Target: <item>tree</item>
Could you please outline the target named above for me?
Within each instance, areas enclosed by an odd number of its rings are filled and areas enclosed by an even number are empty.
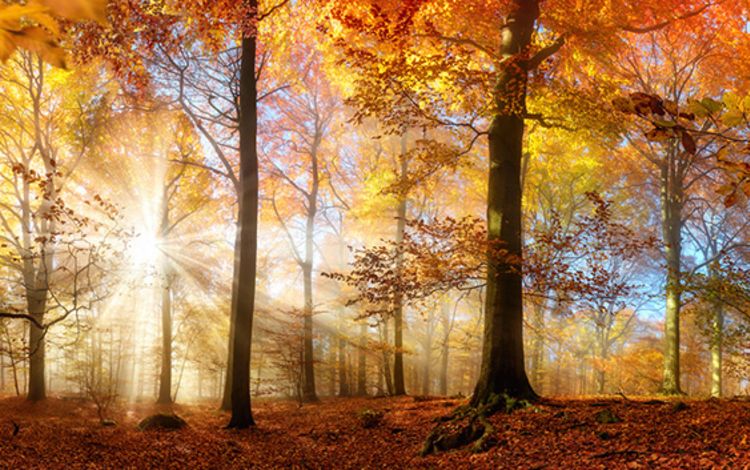
[[[469,149],[483,136],[487,136],[489,172],[487,207],[488,235],[491,241],[500,241],[511,254],[521,257],[521,169],[525,119],[535,119],[549,125],[544,116],[527,111],[527,88],[529,76],[562,49],[567,37],[584,53],[590,45],[576,37],[584,31],[616,50],[619,33],[626,31],[641,33],[659,29],[675,20],[700,15],[709,4],[683,5],[676,14],[670,5],[648,1],[613,6],[595,21],[584,14],[571,15],[569,7],[555,4],[547,5],[542,13],[536,0],[519,0],[490,6],[482,2],[457,4],[447,1],[380,2],[348,7],[341,5],[332,5],[330,16],[337,22],[331,34],[342,51],[343,61],[362,77],[350,99],[363,116],[377,115],[389,126],[447,126],[465,134]],[[525,371],[522,335],[522,293],[520,272],[506,269],[506,259],[488,258],[485,330],[482,369],[471,404],[477,406],[502,393],[523,398],[535,398]],[[368,53],[363,45],[375,40],[379,46],[377,54]],[[643,19],[637,12],[645,11],[646,4],[653,17]],[[639,18],[645,25],[632,24],[631,18]],[[506,18],[497,29],[498,16]],[[352,31],[363,39],[353,39]],[[537,29],[538,20],[545,27]]]
[[[315,268],[315,240],[318,218],[325,217],[336,201],[334,185],[336,148],[328,142],[335,142],[335,137],[332,133],[333,119],[340,106],[336,96],[324,77],[320,76],[319,57],[312,56],[307,63],[300,62],[300,77],[296,84],[272,96],[268,111],[269,119],[266,123],[272,140],[266,161],[272,176],[278,179],[286,189],[286,195],[274,192],[271,202],[276,219],[288,237],[293,256],[303,275],[304,323],[303,400],[309,402],[318,401],[315,386],[313,347],[313,272]],[[289,207],[301,210],[304,220],[302,248],[299,248],[290,225],[296,214],[287,212]],[[284,158],[285,153],[291,157]]]
[[[94,138],[101,130],[101,109],[105,103],[101,96],[108,90],[100,88],[97,93],[84,93],[79,97],[74,95],[88,85],[96,85],[96,79],[86,74],[65,78],[29,52],[15,55],[11,66],[6,66],[0,71],[4,106],[13,112],[5,116],[0,152],[4,166],[5,198],[0,214],[4,243],[3,264],[19,274],[26,302],[24,313],[16,316],[31,321],[29,340],[30,370],[29,400],[45,399],[45,336],[48,328],[89,305],[83,299],[90,294],[99,296],[93,286],[75,285],[69,295],[76,301],[69,304],[63,293],[71,279],[79,281],[91,272],[98,269],[97,251],[105,246],[85,239],[97,235],[92,231],[108,229],[111,236],[117,233],[115,208],[97,196],[91,206],[100,209],[98,221],[68,206],[69,196],[66,192],[73,183],[75,171],[92,149]],[[67,96],[62,91],[66,83],[70,85]],[[47,312],[53,312],[54,319],[47,318]],[[79,238],[83,240],[82,245],[75,245]]]
[[[231,129],[237,129],[239,146],[212,145],[223,166],[222,171],[200,163],[204,168],[230,178],[235,186],[238,202],[237,231],[230,320],[229,355],[226,390],[231,398],[232,415],[228,427],[233,428],[246,428],[253,425],[250,400],[250,361],[257,261],[257,236],[259,193],[259,179],[257,146],[258,100],[265,96],[258,93],[258,85],[269,57],[258,38],[266,20],[288,4],[287,0],[261,6],[257,0],[238,2],[221,0],[205,4],[182,4],[176,10],[161,3],[155,6],[145,2],[119,9],[109,17],[113,28],[127,33],[102,37],[102,31],[95,27],[83,32],[78,41],[81,57],[104,56],[125,81],[142,93],[153,78],[148,76],[150,69],[143,64],[160,52],[167,56],[179,51],[182,44],[195,44],[214,53],[228,44],[240,45],[229,49],[240,52],[229,68],[218,73],[226,73],[222,80],[231,85],[230,94],[217,106],[213,95],[208,96],[209,105]],[[207,131],[204,120],[189,112],[189,96],[179,94],[178,101],[202,134],[214,144],[219,141]],[[181,86],[178,91],[184,91],[186,68],[172,60],[173,70],[177,71]],[[222,151],[227,148],[236,148],[238,159],[232,162]],[[133,46],[143,49],[144,54],[116,54],[123,50],[132,51]],[[140,28],[145,21],[150,28]]]

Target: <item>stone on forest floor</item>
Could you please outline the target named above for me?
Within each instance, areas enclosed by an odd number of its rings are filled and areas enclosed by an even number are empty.
[[[617,423],[622,421],[622,419],[614,413],[611,409],[607,408],[598,412],[595,417],[597,422],[604,424],[608,424]]]
[[[102,420],[101,421],[101,425],[105,427],[113,427],[117,426],[117,422],[115,420],[111,419],[104,419]]]
[[[359,412],[358,416],[361,424],[363,428],[373,428],[379,425],[383,418],[384,414],[382,411],[379,411],[370,409],[366,409]]]
[[[145,430],[158,429],[180,429],[187,426],[187,422],[175,414],[158,413],[144,419],[139,423],[138,428],[143,431]]]
[[[672,406],[672,411],[677,412],[685,410],[688,408],[688,405],[682,401],[676,401]]]

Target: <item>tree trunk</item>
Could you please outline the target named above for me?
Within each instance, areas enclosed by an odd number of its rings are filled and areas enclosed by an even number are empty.
[[[240,143],[240,193],[239,202],[240,256],[237,275],[238,288],[236,300],[232,306],[232,313],[235,328],[232,337],[232,359],[231,406],[232,414],[228,428],[245,428],[254,425],[251,409],[250,388],[250,366],[252,331],[255,297],[259,184],[257,144],[257,87],[255,71],[256,51],[256,31],[243,34],[241,55],[239,137]],[[253,16],[257,14],[257,0],[247,0]]]
[[[711,357],[711,397],[721,398],[722,394],[722,354],[723,332],[724,316],[723,307],[720,302],[713,302],[712,334],[710,347]]]
[[[383,350],[382,373],[383,377],[385,378],[387,394],[391,396],[394,395],[394,390],[393,383],[390,366],[390,352],[386,349]],[[388,324],[387,321],[382,324],[384,340],[384,345],[388,345],[389,337]]]
[[[535,389],[542,393],[544,349],[544,338],[543,334],[544,324],[544,302],[535,303],[533,322],[534,328],[534,335],[532,345],[531,362],[530,366],[531,370],[531,383]]]
[[[599,339],[599,352],[600,366],[597,372],[597,392],[600,394],[604,394],[606,379],[605,362],[608,357],[608,349],[609,338],[607,337],[606,328],[602,326],[599,329],[598,335]]]
[[[363,396],[367,395],[366,382],[366,359],[367,337],[367,324],[363,321],[360,325],[360,340],[358,354],[357,383],[357,396]]]
[[[319,186],[318,149],[322,135],[316,127],[316,132],[310,152],[311,164],[311,184],[307,204],[307,213],[305,231],[305,258],[302,265],[304,286],[304,334],[303,357],[304,361],[303,386],[303,402],[314,402],[319,401],[316,392],[314,368],[313,327],[313,319],[314,309],[312,279],[314,264],[314,242]]]
[[[224,385],[220,410],[227,411],[231,411],[231,397],[233,370],[233,356],[235,329],[235,321],[233,312],[236,310],[236,304],[238,292],[240,287],[239,283],[240,243],[240,239],[241,229],[238,221],[236,226],[234,252],[233,273],[233,277],[230,308],[230,319],[228,343],[227,367],[223,383]]]
[[[312,264],[305,261],[303,268],[304,294],[303,355],[302,400],[305,402],[313,402],[318,401],[315,384],[313,348],[313,310],[312,287]],[[307,239],[312,245],[312,236],[306,234]]]
[[[677,177],[675,147],[668,152],[667,160],[661,169],[661,216],[663,240],[667,265],[664,366],[662,392],[668,395],[680,394],[680,329],[681,287],[681,243],[682,221],[682,183]]]
[[[44,330],[39,328],[34,324],[30,322],[29,347],[30,354],[29,363],[29,368],[28,391],[27,398],[31,401],[39,401],[46,398],[45,375],[45,349]],[[45,287],[42,294],[38,292],[31,294],[28,302],[29,312],[38,323],[43,323],[47,291]],[[37,298],[44,294],[44,299]]]
[[[441,365],[440,369],[439,390],[440,395],[444,396],[448,395],[448,374],[449,354],[448,339],[449,338],[445,337],[443,343],[441,353]]]
[[[531,45],[531,38],[539,11],[538,0],[515,0],[510,14],[501,28],[501,55],[506,60],[495,87],[494,98],[497,107],[489,131],[489,169],[487,218],[489,241],[500,241],[509,254],[521,258],[521,167],[528,72],[522,56]],[[517,267],[508,269],[507,260],[490,253],[488,257],[488,271],[485,310],[484,338],[480,374],[471,402],[475,406],[485,403],[495,394],[506,394],[513,397],[532,399],[537,397],[526,376],[523,346],[523,317],[521,273]]]
[[[171,394],[172,384],[172,288],[169,276],[166,272],[165,284],[162,289],[161,317],[162,323],[162,354],[160,380],[159,390],[157,404],[172,404],[172,398]]]
[[[401,295],[397,294],[395,299],[394,320],[394,395],[406,395],[404,375],[403,350],[403,300]],[[407,209],[407,200],[406,196],[401,196],[397,209],[397,226],[395,243],[400,246],[404,239],[405,224]],[[401,138],[400,173],[400,177],[402,181],[407,177],[408,163],[406,158],[407,146],[407,135],[405,132]],[[396,268],[397,272],[401,272],[403,263],[402,255],[399,252],[396,262]]]
[[[347,373],[346,351],[345,350],[346,342],[343,337],[339,336],[338,341],[338,358],[339,392],[339,396],[346,397],[350,395],[348,378]]]
[[[427,337],[424,345],[425,351],[422,379],[422,395],[429,395],[430,391],[431,374],[430,374],[432,359],[432,348],[434,329],[434,314],[431,308],[428,314],[427,325]],[[442,305],[443,311],[448,306],[444,301]]]

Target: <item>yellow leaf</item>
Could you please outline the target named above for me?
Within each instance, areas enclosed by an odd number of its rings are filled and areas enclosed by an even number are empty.
[[[6,61],[13,53],[16,49],[16,46],[12,40],[9,33],[0,29],[0,62]]]
[[[34,53],[38,54],[42,60],[56,67],[62,68],[66,68],[65,53],[63,49],[57,44],[47,31],[39,27],[27,27],[18,32],[14,32],[9,34],[11,41],[16,47],[20,47]]]
[[[0,29],[8,31],[20,31],[22,27],[21,24],[21,19],[25,17],[30,17],[47,12],[47,8],[40,5],[22,5],[15,4],[7,6],[0,7]]]
[[[744,115],[741,110],[736,109],[732,109],[724,114],[721,118],[721,121],[727,126],[732,127],[738,125],[742,123],[744,119]]]
[[[107,24],[107,16],[106,14],[107,0],[38,0],[41,4],[47,6],[54,13],[59,16],[73,20],[93,20],[103,24]]]
[[[740,99],[735,93],[731,92],[726,92],[722,98],[722,100],[726,106],[730,109],[736,109],[740,103]]]

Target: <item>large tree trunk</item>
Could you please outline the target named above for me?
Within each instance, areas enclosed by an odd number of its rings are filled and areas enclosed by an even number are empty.
[[[403,350],[403,300],[400,294],[397,294],[395,299],[394,320],[394,395],[406,395],[404,375]],[[404,239],[406,212],[407,214],[407,200],[406,196],[401,196],[397,209],[397,219],[396,244],[400,245]],[[405,133],[401,139],[400,172],[400,177],[403,181],[407,176],[407,161],[406,157],[407,145],[407,137]],[[397,264],[396,268],[399,273],[402,269],[403,260],[402,256],[399,252],[396,262]]]
[[[531,45],[531,38],[539,11],[538,0],[515,0],[509,15],[501,28],[501,55],[506,61],[496,83],[494,98],[497,107],[489,131],[489,169],[487,217],[489,240],[501,242],[511,255],[521,257],[521,167],[524,130],[524,119],[528,73],[522,57]],[[472,405],[476,406],[489,401],[494,394],[504,394],[521,398],[536,398],[535,394],[528,380],[525,369],[523,345],[523,330],[522,281],[519,266],[509,270],[506,259],[490,253],[488,257],[488,270],[485,312],[484,338],[480,375],[472,397]]]
[[[302,265],[304,288],[304,311],[303,378],[303,394],[302,398],[304,402],[314,402],[318,401],[315,384],[313,342],[313,317],[314,311],[312,278],[314,262],[314,246],[315,224],[317,209],[319,182],[317,155],[317,147],[311,152],[312,176],[311,190],[308,199],[308,205],[305,234],[305,258]]]
[[[240,288],[239,282],[240,244],[240,239],[241,229],[238,221],[236,225],[234,251],[233,276],[230,309],[230,323],[229,328],[227,364],[223,385],[224,385],[220,410],[227,411],[231,411],[231,397],[233,370],[233,356],[235,329],[235,321],[233,313],[236,309],[237,296]]]
[[[162,355],[159,391],[157,401],[158,404],[172,404],[172,398],[171,394],[172,386],[172,289],[171,282],[166,274],[165,284],[162,289],[161,315],[162,325]]]
[[[680,329],[681,287],[681,243],[682,221],[682,183],[677,176],[678,172],[675,155],[676,151],[674,147],[669,152],[665,163],[661,169],[661,216],[663,240],[667,265],[664,366],[662,392],[669,395],[680,394]]]
[[[33,323],[30,323],[29,345],[30,359],[29,357],[28,388],[27,398],[31,401],[39,401],[46,398],[45,375],[45,347],[44,330],[40,328]],[[29,294],[27,302],[29,313],[39,324],[43,324],[46,303],[47,289],[45,287]]]
[[[259,181],[257,146],[257,87],[255,71],[256,51],[256,34],[254,30],[249,34],[244,34],[242,42],[240,81],[240,105],[239,128],[240,152],[240,192],[239,203],[240,257],[237,276],[238,288],[236,300],[232,306],[232,315],[235,329],[232,333],[231,407],[232,413],[228,428],[246,428],[254,424],[251,410],[250,387],[250,367],[252,328],[255,296]],[[250,11],[257,12],[257,0],[248,0]]]

